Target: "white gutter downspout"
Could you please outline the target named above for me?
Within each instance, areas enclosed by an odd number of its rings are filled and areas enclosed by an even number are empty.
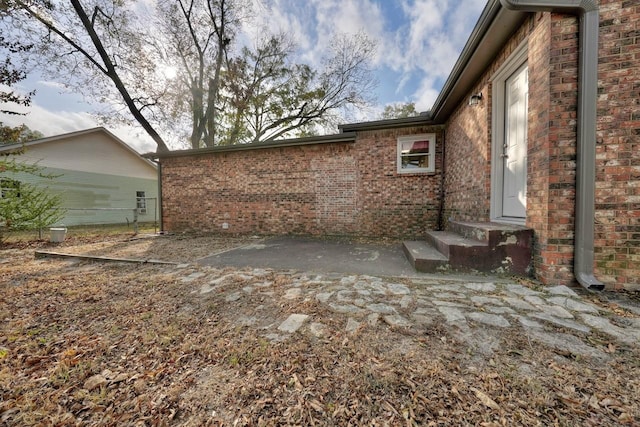
[[[508,9],[526,12],[545,12],[578,13],[580,20],[579,70],[578,88],[576,194],[574,268],[574,274],[579,283],[588,290],[603,290],[605,285],[595,278],[593,270],[594,254],[595,178],[597,78],[599,22],[598,6],[592,0],[500,0],[501,4]]]

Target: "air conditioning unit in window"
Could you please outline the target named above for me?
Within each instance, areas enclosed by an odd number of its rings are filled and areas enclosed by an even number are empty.
[[[137,209],[139,214],[145,214],[147,213],[147,209],[145,208],[139,208]]]

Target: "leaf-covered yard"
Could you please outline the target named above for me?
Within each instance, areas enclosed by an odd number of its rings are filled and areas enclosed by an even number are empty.
[[[304,298],[305,289],[342,283],[340,277],[329,275],[321,279],[290,271],[213,269],[196,266],[172,266],[82,262],[33,258],[35,247],[53,248],[44,243],[10,243],[0,253],[0,425],[136,425],[459,425],[638,425],[640,421],[640,346],[596,331],[577,335],[594,351],[592,356],[552,347],[530,338],[519,325],[498,329],[479,327],[477,347],[462,341],[460,331],[440,318],[426,319],[420,328],[363,320],[350,329],[351,315],[334,310],[320,298]],[[70,239],[56,251],[161,259],[183,263],[245,242],[241,240],[201,236],[178,236],[131,240],[127,234]],[[322,331],[305,328],[291,334],[267,334],[274,319],[285,320],[291,313],[306,313]],[[637,315],[597,296],[586,296],[605,316],[637,322]],[[413,290],[418,285],[402,278],[395,281]],[[485,346],[485,341],[501,344]]]

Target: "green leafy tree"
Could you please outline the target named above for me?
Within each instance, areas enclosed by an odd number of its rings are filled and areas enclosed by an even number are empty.
[[[19,162],[16,157],[20,153],[4,155],[0,160],[0,240],[8,231],[41,229],[56,223],[64,218],[66,211],[61,207],[62,201],[61,196],[50,191],[48,187],[38,186],[18,180],[20,174],[27,174],[50,180],[57,178],[58,176],[44,173],[42,168],[36,165]]]
[[[391,119],[411,117],[419,115],[419,114],[416,110],[414,101],[407,103],[402,103],[390,104],[386,105],[381,115],[381,119]]]
[[[23,143],[39,139],[44,137],[44,134],[36,130],[33,130],[24,124],[16,127],[6,126],[0,121],[0,144],[6,144]]]
[[[4,123],[0,122],[0,144],[4,145],[13,144],[19,142],[21,137],[22,129],[21,127],[4,126]]]

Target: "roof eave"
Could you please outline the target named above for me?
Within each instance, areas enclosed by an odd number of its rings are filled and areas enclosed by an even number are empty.
[[[338,126],[341,131],[361,131],[387,129],[421,125],[440,125],[446,123],[450,115],[463,99],[468,94],[507,41],[521,24],[528,13],[506,9],[499,0],[489,0],[479,18],[462,51],[432,108],[428,113],[413,117],[405,118],[346,124]]]
[[[445,123],[449,116],[473,87],[502,48],[505,43],[522,23],[528,13],[506,9],[502,6],[499,0],[490,0],[487,4],[443,87],[431,110],[432,118],[435,123]]]
[[[162,152],[146,153],[141,156],[150,159],[159,159],[211,154],[212,153],[218,153],[276,148],[311,145],[337,143],[354,143],[356,136],[355,131],[330,135],[288,139],[257,143],[241,144],[226,146],[219,146],[196,149],[177,150]]]
[[[418,116],[394,119],[390,119],[374,121],[353,123],[343,124],[338,126],[341,132],[350,132],[399,128],[404,127],[429,125],[433,124],[429,111]]]

